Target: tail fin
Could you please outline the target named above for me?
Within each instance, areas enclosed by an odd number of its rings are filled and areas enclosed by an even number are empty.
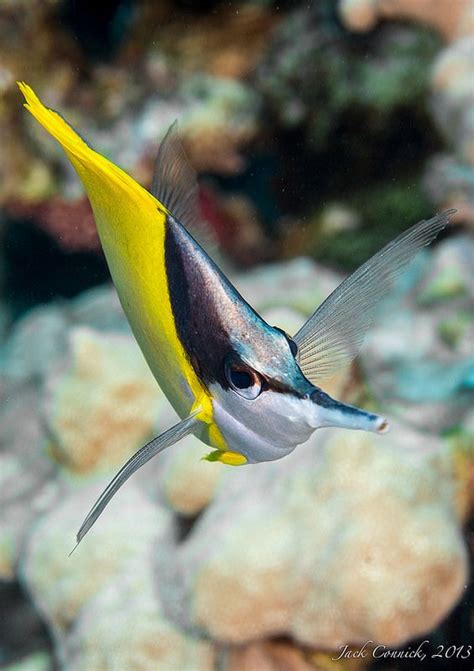
[[[26,101],[24,106],[36,119],[61,145],[64,149],[79,159],[87,160],[91,152],[96,153],[87,144],[57,112],[44,106],[31,87],[24,82],[17,82],[18,86]]]
[[[91,173],[102,180],[110,180],[133,195],[135,199],[139,198],[151,201],[156,205],[157,201],[154,197],[121,169],[92,149],[64,119],[60,114],[44,105],[29,85],[23,82],[18,82],[18,86],[26,101],[24,106],[46,130],[62,147],[78,172],[89,194],[94,191],[94,186],[89,177]]]

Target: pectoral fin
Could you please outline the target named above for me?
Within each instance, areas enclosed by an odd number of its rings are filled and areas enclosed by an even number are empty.
[[[420,222],[388,244],[342,282],[317,309],[293,338],[298,348],[297,360],[304,374],[312,383],[317,384],[329,377],[339,368],[347,364],[357,355],[366,334],[374,320],[376,308],[381,300],[387,295],[407,264],[420,249],[432,242],[443,228],[449,224],[449,217],[457,211],[453,209],[444,212],[429,220]]]
[[[97,500],[85,519],[77,534],[76,539],[77,542],[71,554],[94,524],[117,491],[128,479],[132,475],[142,466],[155,456],[191,433],[199,426],[200,422],[196,416],[199,412],[198,410],[151,441],[136,452],[115,476]]]

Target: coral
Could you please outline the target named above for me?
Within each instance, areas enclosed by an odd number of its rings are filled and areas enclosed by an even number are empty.
[[[50,657],[47,653],[40,652],[40,653],[33,654],[25,659],[17,663],[2,667],[3,671],[51,671],[52,667],[52,661]]]
[[[155,586],[150,564],[153,545],[165,543],[169,530],[170,514],[147,501],[133,485],[124,492],[125,511],[111,516],[98,535],[95,552],[74,553],[75,571],[70,570],[71,562],[67,555],[72,540],[71,527],[77,524],[78,510],[85,506],[92,492],[86,489],[71,494],[67,500],[54,507],[30,536],[29,549],[22,566],[24,579],[36,596],[37,603],[61,643],[60,655],[71,670],[106,669],[166,669],[192,668],[212,671],[213,652],[210,644],[185,635],[164,618],[154,594]],[[57,550],[51,555],[53,546]],[[139,510],[139,524],[136,516]]]
[[[472,21],[472,4],[470,0],[459,0],[453,3],[440,2],[436,0],[340,0],[340,11],[342,19],[349,29],[356,31],[366,31],[374,28],[378,20],[385,19],[402,19],[424,24],[434,27],[447,41],[452,40],[464,32]]]
[[[474,244],[470,237],[466,235],[449,239],[437,246],[430,257],[429,267],[423,272],[424,263],[422,258],[410,267],[403,280],[404,287],[409,289],[413,297],[410,301],[406,296],[387,304],[371,334],[367,345],[362,352],[361,361],[377,394],[386,406],[392,406],[397,413],[423,430],[448,429],[461,421],[472,400],[472,385],[470,381],[474,364],[470,336],[474,323],[468,315],[472,315],[474,302]],[[443,330],[447,323],[459,332],[458,338],[447,342]],[[423,404],[413,406],[415,400]]]
[[[231,650],[225,658],[224,667],[225,671],[278,671],[282,669],[286,671],[317,671],[318,667],[314,665],[307,659],[303,653],[293,646],[287,643],[275,642],[257,642]]]
[[[87,61],[67,27],[61,2],[35,3],[28,12],[27,22],[22,3],[3,3],[0,8],[0,59],[2,63],[0,74],[0,133],[5,151],[0,166],[0,204],[11,217],[27,216],[52,235],[68,251],[98,251],[99,245],[90,210],[77,179],[60,150],[19,113],[19,101],[15,79],[26,79],[34,84],[51,107],[60,109],[91,143],[144,184],[149,186],[158,144],[172,122],[179,118],[184,145],[197,171],[233,174],[242,170],[245,164],[241,149],[256,135],[260,97],[242,78],[265,46],[265,36],[274,23],[271,12],[263,7],[243,7],[240,14],[229,10],[222,15],[236,27],[235,44],[229,44],[228,35],[219,28],[221,18],[210,14],[197,31],[191,24],[187,36],[181,31],[180,58],[176,59],[176,41],[171,37],[177,14],[166,7],[138,7],[128,27],[124,26],[122,43],[107,64],[96,60]],[[188,69],[187,43],[192,53],[200,53],[204,60],[199,67]],[[240,50],[240,34],[253,34],[245,52]],[[31,34],[36,36],[32,50]]]
[[[443,482],[445,470],[425,459],[421,465],[397,453],[397,440],[380,450],[380,440],[364,434],[330,436],[326,431],[317,444],[309,445],[288,460],[226,478],[225,482],[191,534],[172,556],[173,567],[166,567],[173,580],[163,588],[164,602],[171,606],[181,599],[180,613],[188,613],[189,623],[222,642],[240,643],[285,632],[307,645],[335,648],[349,640],[362,643],[369,639],[398,646],[414,635],[425,633],[438,623],[448,605],[458,598],[466,579],[466,559],[461,537],[453,528],[452,494]],[[430,588],[434,578],[440,591],[435,595]],[[231,515],[232,525],[217,522]],[[173,602],[166,598],[173,589]],[[167,570],[159,562],[158,572]]]
[[[473,84],[474,72],[474,21],[469,35],[459,39],[445,49],[435,64],[432,76],[433,97],[432,102],[433,115],[454,151],[454,156],[444,155],[434,157],[428,167],[425,181],[427,190],[435,202],[454,203],[460,208],[462,217],[474,226],[474,116],[472,112],[474,101],[474,88]]]
[[[22,218],[32,218],[37,222],[38,226],[55,238],[61,248],[70,252],[81,251],[97,251],[101,249],[97,230],[89,202],[86,198],[67,200],[60,197],[54,197],[49,199],[33,203],[26,201],[9,201],[7,210],[10,216]]]
[[[424,181],[426,190],[434,202],[443,206],[453,205],[461,210],[458,218],[474,225],[474,117],[472,113],[474,98],[473,42],[474,32],[474,17],[471,0],[462,0],[452,3],[445,3],[432,0],[341,0],[339,7],[342,18],[347,27],[356,31],[372,30],[379,19],[405,19],[432,26],[442,35],[448,44],[433,62],[431,77],[432,98],[431,107],[433,117],[442,133],[448,141],[454,155],[444,154],[432,157],[428,163]]]
[[[65,303],[37,309],[18,323],[7,341],[0,367],[0,392],[7,399],[1,414],[0,567],[3,580],[19,579],[54,636],[55,654],[66,669],[187,669],[211,671],[219,660],[223,669],[276,669],[283,664],[296,671],[327,664],[315,651],[370,639],[395,646],[434,628],[456,602],[466,579],[466,554],[459,521],[470,507],[466,474],[472,470],[472,450],[468,442],[468,408],[459,403],[459,391],[453,390],[462,436],[444,441],[436,434],[436,423],[420,434],[401,423],[386,437],[322,430],[285,460],[238,469],[199,460],[207,449],[192,436],[148,464],[122,489],[84,542],[68,558],[79,523],[117,465],[142,442],[174,421],[174,414],[148,372],[121,313],[114,290],[104,287]],[[268,321],[292,332],[341,278],[306,259],[261,268],[236,278],[236,284]],[[437,323],[428,319],[416,353],[411,336],[402,332],[397,351],[415,361],[437,339]],[[382,348],[373,346],[370,358],[379,377],[393,356],[385,339]],[[444,243],[434,255],[434,264],[459,263],[456,240]],[[323,387],[348,398],[348,372]],[[422,262],[411,285],[420,287],[432,281]],[[417,290],[404,301],[416,315],[423,310],[414,299]],[[278,635],[292,636],[292,644],[267,640]],[[353,378],[351,395],[365,393]],[[446,320],[446,301],[439,301],[437,308]]]
[[[177,20],[155,24],[152,37],[154,44],[160,44],[163,50],[179,60],[182,70],[186,72],[202,71],[219,77],[242,79],[251,74],[258,63],[266,47],[269,36],[280,19],[279,13],[260,3],[241,3],[237,9],[218,3],[213,12],[201,16],[195,14],[193,22],[185,22],[180,15]],[[140,25],[137,25],[133,33],[140,33]],[[244,40],[246,49],[241,49]]]
[[[428,88],[427,67],[436,53],[437,40],[426,31],[413,27],[391,27],[382,29],[361,44],[355,40],[349,40],[337,20],[332,2],[322,2],[292,11],[276,30],[269,48],[258,69],[256,85],[281,124],[290,128],[304,122],[313,150],[325,147],[347,120],[350,109],[355,119],[360,117],[373,120],[370,128],[372,142],[376,133],[380,142],[389,131],[390,114],[402,106],[419,107]],[[359,124],[358,131],[364,136],[364,130]]]
[[[0,164],[0,204],[12,197],[34,198],[50,189],[54,181],[52,166],[45,167],[37,157],[32,157],[18,122],[18,101],[15,80],[28,77],[40,85],[44,84],[54,92],[52,102],[58,101],[69,90],[81,66],[81,59],[73,39],[65,31],[57,30],[56,15],[58,2],[36,2],[2,2],[0,6],[0,135],[2,142],[2,160]]]
[[[153,430],[157,406],[162,395],[153,378],[137,345],[127,336],[109,334],[105,337],[91,329],[77,328],[69,332],[69,359],[56,374],[51,371],[46,389],[47,399],[46,417],[53,440],[55,457],[75,472],[89,472],[98,466],[115,467],[142,445]]]

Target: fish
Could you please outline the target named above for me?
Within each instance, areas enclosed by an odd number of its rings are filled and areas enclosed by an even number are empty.
[[[122,306],[136,340],[154,376],[181,420],[142,447],[124,464],[89,511],[75,538],[78,546],[120,487],[144,464],[191,433],[212,449],[204,459],[235,466],[255,464],[282,458],[307,441],[316,429],[330,426],[385,434],[389,427],[387,418],[336,400],[323,390],[321,383],[355,358],[375,318],[376,308],[411,259],[443,230],[456,210],[451,209],[416,224],[390,242],[350,275],[319,305],[295,335],[267,323],[241,295],[190,232],[200,222],[196,174],[188,162],[174,122],[160,144],[150,192],[120,168],[92,148],[59,113],[45,106],[27,83],[18,82],[27,110],[61,146],[75,169],[90,200],[102,247]]]

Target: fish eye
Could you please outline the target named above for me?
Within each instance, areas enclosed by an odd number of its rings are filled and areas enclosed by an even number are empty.
[[[258,373],[252,369],[246,366],[242,362],[230,359],[226,361],[224,367],[226,380],[233,391],[242,397],[249,400],[255,400],[259,395],[262,389],[262,381]]]

